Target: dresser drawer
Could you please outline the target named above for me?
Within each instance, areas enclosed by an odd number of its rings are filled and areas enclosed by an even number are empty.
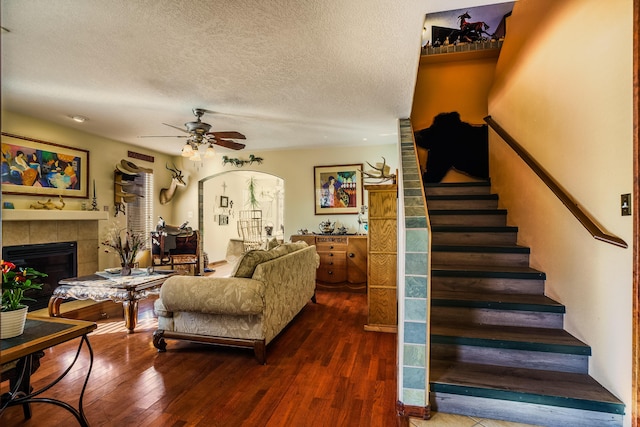
[[[340,283],[346,281],[347,273],[346,256],[346,252],[319,252],[320,258],[320,265],[317,271],[317,280],[321,282],[330,283]]]

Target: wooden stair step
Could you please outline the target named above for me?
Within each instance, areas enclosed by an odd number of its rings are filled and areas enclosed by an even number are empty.
[[[490,182],[467,182],[463,183],[424,183],[425,196],[438,195],[465,194],[490,194],[491,188]]]
[[[473,226],[451,225],[435,225],[431,227],[433,244],[476,244],[499,245],[516,244],[518,228],[507,226]]]
[[[474,324],[462,326],[442,323],[432,318],[431,331],[431,343],[466,345],[507,349],[535,351],[583,355],[590,356],[592,348],[562,329],[513,326],[478,325]]]
[[[428,209],[440,210],[453,209],[497,209],[498,205],[498,196],[495,194],[470,194],[452,195],[446,194],[444,195],[432,195],[426,198]]]
[[[433,277],[473,277],[496,278],[507,278],[537,280],[546,280],[546,275],[545,273],[527,266],[501,266],[499,267],[487,265],[476,265],[472,266],[464,265],[455,265],[451,264],[445,265],[440,265],[433,262],[431,272]]]
[[[433,360],[430,366],[430,387],[432,392],[438,393],[459,394],[508,401],[533,403],[539,405],[546,405],[590,411],[595,411],[613,414],[624,414],[624,404],[592,378],[583,374],[487,365],[459,362],[452,362]],[[445,409],[439,406],[436,410],[442,411]]]
[[[432,226],[448,225],[481,226],[506,226],[507,211],[503,209],[436,209],[434,210],[428,210],[430,221]]]
[[[553,328],[562,329],[565,310],[563,305],[543,295],[488,292],[464,292],[432,289],[432,307],[431,316],[441,322],[460,325],[477,324],[489,325],[526,326],[534,325],[541,328]]]
[[[552,299],[542,295],[509,294],[501,293],[475,293],[432,290],[431,297],[433,306],[487,308],[491,308],[503,310],[534,311],[556,313],[565,313],[565,306]]]
[[[514,265],[525,267],[529,265],[530,248],[516,245],[432,245],[432,263],[439,264],[455,264],[466,263],[469,265],[483,265],[506,266]]]

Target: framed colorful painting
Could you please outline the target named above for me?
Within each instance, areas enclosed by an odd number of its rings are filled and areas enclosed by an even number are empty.
[[[315,207],[315,214],[357,214],[361,205],[363,205],[362,164],[347,164],[349,165],[319,166],[314,167]]]
[[[89,166],[89,151],[2,132],[1,139],[2,162],[1,169],[2,173],[1,186],[3,194],[19,194],[43,196],[61,196],[73,198],[89,198],[88,184]]]

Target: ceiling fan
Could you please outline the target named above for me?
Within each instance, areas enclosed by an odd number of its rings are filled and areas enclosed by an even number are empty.
[[[200,145],[208,145],[204,157],[213,157],[214,153],[213,144],[234,150],[240,150],[245,148],[245,144],[239,143],[230,139],[246,139],[246,136],[236,131],[226,131],[210,132],[211,125],[200,120],[204,113],[215,113],[212,111],[199,108],[193,108],[193,113],[196,117],[196,121],[188,122],[184,124],[185,128],[180,127],[165,123],[162,124],[183,132],[188,135],[168,136],[169,135],[158,136],[142,136],[145,137],[169,137],[188,138],[182,150],[182,155],[196,161],[200,161],[200,156],[198,150]]]

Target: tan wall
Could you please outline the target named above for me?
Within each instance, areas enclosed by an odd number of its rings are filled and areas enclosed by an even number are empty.
[[[99,238],[103,237],[111,223],[116,223],[123,227],[126,223],[125,217],[121,214],[114,218],[113,179],[115,164],[126,157],[129,150],[149,155],[155,156],[155,164],[133,159],[129,159],[143,167],[155,167],[154,182],[156,196],[160,188],[168,186],[170,182],[170,173],[164,169],[165,161],[172,161],[169,156],[116,141],[103,138],[80,131],[70,127],[66,127],[9,112],[2,111],[2,131],[45,141],[89,150],[90,172],[90,195],[93,195],[92,184],[95,179],[98,206],[101,211],[106,205],[109,210],[111,219],[99,221]],[[2,200],[13,202],[16,209],[28,209],[29,205],[37,201],[44,201],[47,197],[37,196],[3,195]],[[118,266],[117,258],[112,254],[108,254],[96,247],[97,257],[101,269]],[[65,210],[80,210],[83,202],[91,206],[91,199],[75,199],[67,198]],[[154,207],[155,215],[162,215],[167,221],[172,221],[170,205],[161,206],[155,199]],[[11,222],[3,223],[3,235],[7,232],[4,228],[11,227]]]
[[[358,147],[322,148],[291,150],[258,151],[246,150],[232,155],[246,160],[250,153],[265,159],[261,165],[247,165],[241,169],[249,171],[254,170],[274,175],[284,180],[284,222],[285,232],[284,236],[287,240],[300,229],[307,229],[311,232],[318,231],[319,223],[328,219],[337,222],[337,226],[344,226],[352,232],[356,232],[358,228],[357,215],[314,215],[314,166],[335,165],[363,163],[366,171],[371,168],[364,162],[376,163],[381,161],[384,156],[392,171],[396,170],[398,163],[397,144]],[[179,218],[193,214],[195,224],[197,224],[198,180],[208,176],[218,174],[224,171],[235,170],[235,166],[229,165],[223,166],[219,159],[208,160],[202,164],[180,159],[184,171],[190,182],[186,191],[179,193],[175,200],[173,217]],[[241,198],[227,192],[231,199]],[[367,203],[366,192],[364,202]]]
[[[508,32],[496,69],[495,82],[489,97],[489,114],[533,155],[543,166],[605,229],[630,243],[632,239],[632,220],[620,215],[620,195],[632,191],[632,1],[568,0],[521,0],[515,4]],[[547,272],[546,293],[567,306],[565,328],[591,346],[590,374],[630,406],[631,397],[632,249],[623,249],[594,240],[563,206],[505,145],[494,133],[490,132],[490,173],[494,189],[500,194],[500,205],[509,209],[508,222],[520,226],[519,243],[532,248],[532,266]],[[589,28],[609,28],[613,30],[589,38]],[[625,425],[630,426],[630,417],[626,416]]]
[[[427,62],[422,59],[418,73],[411,116],[413,128],[419,130],[431,126],[434,117],[439,113],[455,111],[459,112],[462,120],[474,124],[484,123],[483,119],[487,114],[487,97],[493,81],[495,67],[497,58],[479,58],[481,59],[451,61],[445,62]]]

